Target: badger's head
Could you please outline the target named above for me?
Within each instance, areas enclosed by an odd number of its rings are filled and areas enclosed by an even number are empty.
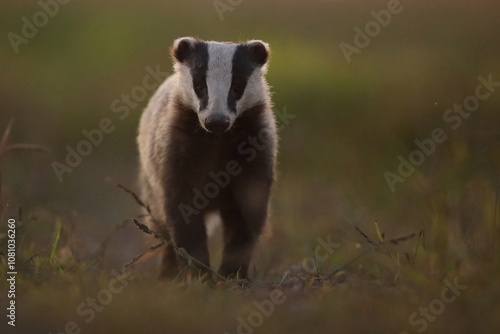
[[[267,44],[261,41],[255,40],[240,44],[207,42],[187,37],[175,40],[172,50],[175,71],[178,76],[178,89],[183,103],[197,113],[200,124],[206,131],[219,134],[229,130],[239,115],[247,110],[259,104],[265,103],[268,95],[268,89],[264,78],[269,57],[269,48]]]

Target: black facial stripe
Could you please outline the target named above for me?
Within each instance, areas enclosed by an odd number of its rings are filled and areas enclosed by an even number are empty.
[[[206,109],[208,104],[208,91],[206,81],[208,67],[209,57],[208,48],[208,44],[204,42],[197,42],[190,58],[188,64],[190,68],[193,82],[193,88],[200,101],[200,110]]]
[[[248,46],[244,44],[239,44],[237,48],[233,57],[232,72],[232,82],[227,101],[229,109],[236,114],[236,104],[238,100],[242,97],[247,85],[249,79],[254,70],[259,66],[252,60]]]

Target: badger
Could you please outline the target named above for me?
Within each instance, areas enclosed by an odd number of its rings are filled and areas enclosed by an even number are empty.
[[[259,40],[236,43],[205,41],[189,37],[176,39],[171,49],[175,71],[160,86],[151,98],[141,117],[138,136],[138,144],[140,159],[140,172],[139,179],[143,197],[150,207],[158,232],[172,237],[173,244],[168,244],[163,251],[160,266],[160,275],[164,278],[174,278],[189,265],[186,256],[179,256],[178,251],[182,248],[200,264],[194,270],[199,273],[210,266],[207,238],[206,216],[216,211],[222,220],[223,246],[222,261],[217,273],[226,277],[247,278],[252,253],[267,221],[270,194],[275,175],[277,148],[277,135],[270,94],[270,89],[265,79],[270,53],[269,44]]]

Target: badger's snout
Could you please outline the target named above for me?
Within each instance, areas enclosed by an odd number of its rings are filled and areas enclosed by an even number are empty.
[[[229,129],[230,125],[230,119],[228,116],[222,115],[218,114],[220,115],[212,115],[206,118],[205,123],[205,127],[208,131],[213,133],[220,134],[224,132]]]

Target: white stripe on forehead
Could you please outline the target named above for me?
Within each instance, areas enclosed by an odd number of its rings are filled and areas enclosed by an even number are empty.
[[[233,57],[237,48],[236,44],[221,43],[215,42],[208,42],[208,48],[209,60],[207,74],[207,83],[209,94],[209,104],[226,102],[232,80],[232,73]],[[218,105],[217,107],[222,107],[222,105]]]
[[[232,69],[233,57],[235,53],[237,46],[236,44],[221,43],[213,42],[208,42],[208,49],[209,59],[207,77],[211,76],[215,76],[219,79],[224,79],[224,76],[228,76],[231,77]]]

